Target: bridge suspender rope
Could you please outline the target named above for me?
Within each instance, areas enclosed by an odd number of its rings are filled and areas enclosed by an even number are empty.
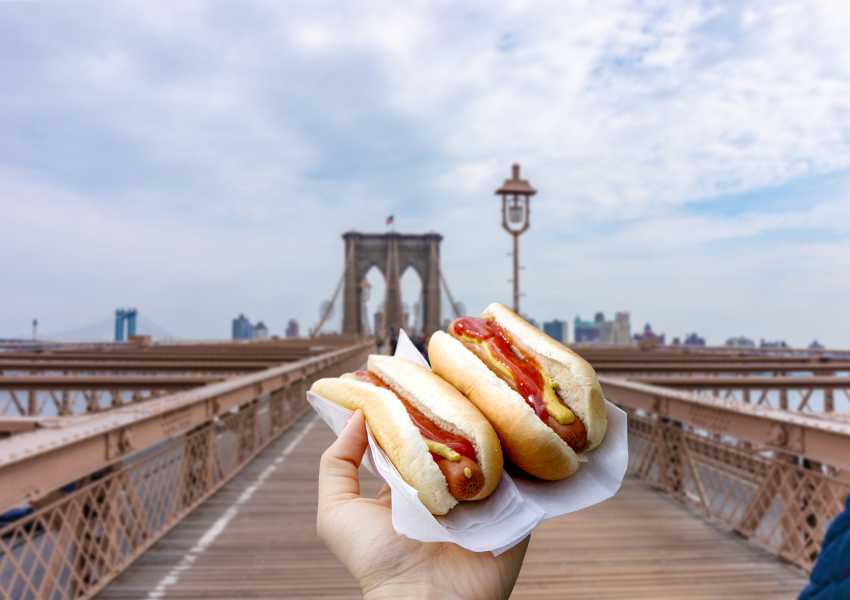
[[[343,285],[346,274],[353,263],[351,255],[346,260],[346,265],[336,287],[332,296],[331,300],[325,308],[321,315],[320,319],[316,326],[310,331],[309,336],[310,338],[314,338],[320,331],[333,312],[335,304]]]
[[[458,305],[455,301],[451,293],[445,278],[441,269],[440,272],[440,279],[442,286],[445,291],[450,303],[454,317],[454,318],[458,318],[462,316],[459,310]]]
[[[336,300],[342,288],[345,276],[345,271],[340,278],[334,292],[331,300],[328,304],[323,312],[319,321],[315,327],[310,331],[309,335],[310,339],[315,337],[324,325],[332,313]]]

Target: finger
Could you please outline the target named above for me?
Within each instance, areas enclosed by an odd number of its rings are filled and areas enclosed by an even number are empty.
[[[358,409],[354,412],[336,440],[326,450],[321,456],[319,475],[319,504],[329,502],[348,499],[359,496],[359,488],[358,469],[367,445],[365,422],[362,411]]]
[[[375,499],[381,504],[389,508],[391,507],[391,491],[388,485],[385,484],[378,492]]]

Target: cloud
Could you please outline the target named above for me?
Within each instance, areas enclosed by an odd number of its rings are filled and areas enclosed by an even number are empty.
[[[728,214],[743,192],[790,189],[797,181],[845,175],[850,167],[850,15],[844,7],[759,1],[734,4],[624,1],[600,3],[345,4],[293,3],[78,4],[42,11],[29,4],[7,6],[0,30],[8,93],[0,99],[0,194],[4,218],[0,263],[14,294],[0,302],[0,333],[23,332],[36,313],[47,330],[72,329],[129,302],[177,336],[226,336],[230,317],[243,310],[280,332],[291,315],[311,325],[319,303],[331,293],[342,269],[342,231],[383,229],[384,216],[395,213],[399,230],[443,232],[443,268],[455,293],[472,310],[509,295],[509,237],[501,231],[495,190],[516,160],[540,192],[533,202],[531,231],[522,238],[524,305],[538,319],[631,308],[636,324],[648,320],[676,335],[695,328],[716,342],[736,333],[847,345],[850,332],[839,312],[850,285],[846,277],[850,187],[810,199],[799,192],[781,206],[765,199]]]

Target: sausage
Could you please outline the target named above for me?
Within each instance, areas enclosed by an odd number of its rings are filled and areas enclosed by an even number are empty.
[[[528,399],[528,403],[535,411],[550,427],[563,440],[576,452],[582,452],[588,444],[586,428],[578,417],[570,425],[561,425],[552,416],[540,411],[540,406]],[[509,384],[513,390],[519,393],[515,379],[511,376],[507,376],[505,372],[494,366],[491,359],[483,348],[481,344],[468,344],[464,346],[471,351],[494,373]]]
[[[555,420],[552,416],[548,416],[547,423],[559,437],[565,441],[570,448],[577,452],[583,451],[587,445],[587,431],[580,419],[576,417],[573,423],[568,425],[562,425]]]
[[[458,500],[468,500],[475,497],[484,486],[484,475],[479,465],[474,461],[463,455],[459,461],[451,461],[440,456],[432,454],[447,481],[450,493]],[[468,468],[469,478],[464,472]]]

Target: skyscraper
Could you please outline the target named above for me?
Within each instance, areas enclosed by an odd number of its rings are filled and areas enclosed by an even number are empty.
[[[629,312],[625,311],[615,312],[615,317],[611,329],[611,343],[619,345],[627,345],[632,343],[630,324],[630,317]]]
[[[639,334],[635,334],[634,338],[642,348],[644,347],[661,346],[665,345],[665,334],[659,334],[653,331],[650,323],[646,323],[643,332]]]
[[[299,337],[299,329],[300,331],[299,322],[295,319],[291,318],[288,322],[285,332],[286,337],[290,338],[293,337]]]
[[[564,321],[555,319],[543,323],[543,332],[560,342],[566,342],[568,337],[568,324]]]
[[[594,342],[598,340],[600,332],[595,322],[591,321],[585,321],[577,316],[574,322],[574,338],[576,343],[589,342]]]
[[[614,320],[606,320],[603,312],[596,312],[593,321],[584,321],[579,317],[575,317],[574,328],[575,342],[595,342],[607,344],[627,345],[633,343],[631,334],[629,313],[625,311],[616,312]]]
[[[260,320],[253,328],[253,338],[261,340],[268,339],[269,335],[269,331],[266,325]]]
[[[705,339],[699,336],[696,332],[687,334],[684,341],[684,345],[689,346],[695,346],[702,347],[706,345]]]
[[[245,315],[240,313],[238,317],[232,320],[232,340],[251,340],[254,336],[254,328],[251,322]]]

